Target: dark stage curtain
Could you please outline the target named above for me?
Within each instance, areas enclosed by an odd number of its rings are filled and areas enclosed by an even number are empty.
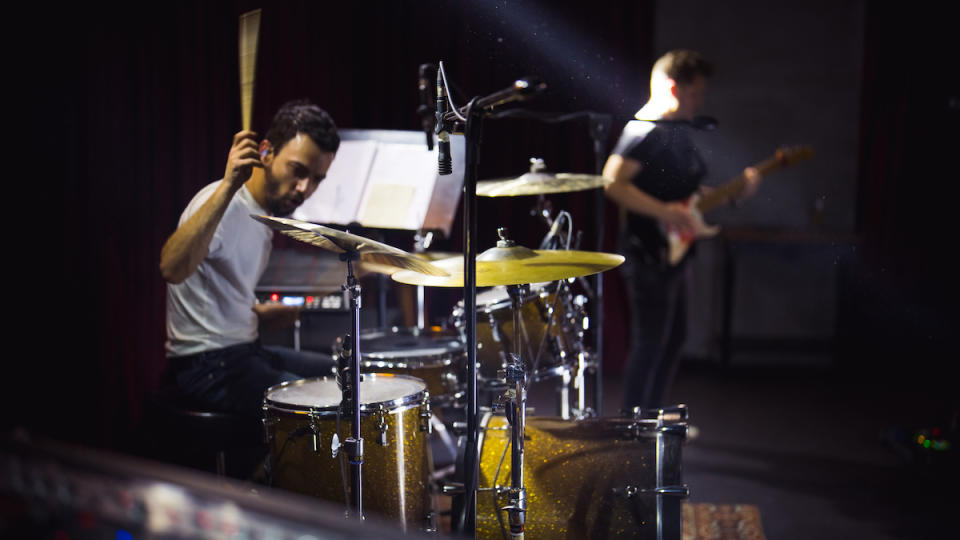
[[[146,396],[155,388],[164,365],[165,288],[157,267],[162,244],[174,229],[180,212],[198,188],[221,176],[231,137],[240,127],[237,48],[237,15],[260,5],[239,1],[128,4],[124,7],[87,5],[60,11],[30,50],[30,102],[41,104],[39,141],[48,153],[42,163],[58,181],[50,184],[63,205],[55,220],[57,244],[36,241],[59,290],[70,297],[69,307],[40,315],[56,330],[37,332],[40,357],[22,362],[8,382],[10,401],[33,404],[6,418],[4,428],[19,426],[58,438],[121,449],[135,445],[134,431]],[[253,129],[264,130],[277,106],[290,99],[307,97],[327,109],[341,127],[419,130],[417,66],[444,60],[457,104],[510,85],[515,78],[538,73],[551,87],[531,108],[560,112],[591,110],[614,115],[612,138],[647,96],[646,78],[652,59],[652,2],[289,2],[263,5]],[[487,122],[481,157],[480,179],[525,173],[530,156],[543,157],[553,171],[594,172],[595,163],[584,124],[550,126],[519,120]],[[480,202],[480,247],[493,245],[496,226],[510,226],[519,242],[535,248],[546,229],[527,214],[533,200]],[[615,370],[625,351],[625,312],[618,276],[611,272],[608,280],[608,365]],[[568,195],[554,198],[554,208],[571,210],[584,236],[583,249],[596,249],[591,197]],[[439,241],[437,250],[460,249],[459,218],[452,238]],[[607,205],[608,238],[615,232],[614,211]],[[30,399],[40,380],[49,399]],[[392,238],[402,248],[409,237]],[[599,249],[614,250],[612,240]]]
[[[954,198],[950,195],[957,177],[956,152],[960,145],[960,85],[956,65],[955,17],[899,8],[894,5],[870,2],[866,8],[857,228],[862,242],[861,265],[848,287],[848,305],[843,318],[847,360],[864,374],[919,378],[933,384],[950,369],[951,334],[957,319],[953,232]]]

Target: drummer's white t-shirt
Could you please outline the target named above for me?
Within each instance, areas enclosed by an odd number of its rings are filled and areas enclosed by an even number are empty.
[[[167,284],[167,332],[166,353],[168,357],[182,356],[254,341],[258,336],[258,319],[252,308],[255,302],[254,289],[265,269],[271,250],[272,230],[251,218],[251,214],[267,215],[266,211],[259,206],[244,185],[231,200],[212,238],[208,253],[194,273],[181,284]],[[221,180],[207,185],[190,202],[179,219],[180,226],[204,204],[220,184]]]

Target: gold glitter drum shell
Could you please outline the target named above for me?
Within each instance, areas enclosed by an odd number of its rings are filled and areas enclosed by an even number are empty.
[[[374,514],[399,523],[405,532],[427,529],[433,519],[429,489],[432,461],[428,442],[430,411],[429,394],[423,381],[415,377],[390,374],[364,374],[360,386],[361,408],[361,436],[364,440],[364,462],[362,468],[362,492],[364,515]],[[276,487],[345,505],[350,499],[350,466],[344,448],[339,446],[353,433],[349,410],[338,415],[341,393],[334,377],[297,380],[272,387],[265,392],[263,409],[269,442],[270,481]]]
[[[687,428],[685,422],[666,423],[639,417],[593,418],[575,421],[551,417],[528,417],[525,432],[523,480],[527,495],[526,538],[535,539],[668,538],[660,535],[675,529],[679,538],[682,499],[688,491],[682,484],[680,455]],[[503,508],[508,506],[511,466],[509,425],[504,417],[488,415],[481,419],[479,491],[477,497],[477,538],[500,539],[510,536],[507,512]]]

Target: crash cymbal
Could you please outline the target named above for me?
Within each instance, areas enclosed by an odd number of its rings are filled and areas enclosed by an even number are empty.
[[[328,227],[294,219],[257,215],[251,215],[252,218],[286,235],[306,243],[337,253],[354,252],[358,254],[360,264],[367,263],[368,270],[390,273],[399,270],[406,270],[432,276],[449,276],[446,272],[422,258],[394,247],[363,237]]]
[[[476,287],[483,287],[547,282],[599,273],[618,266],[624,261],[624,256],[609,253],[567,250],[533,250],[520,246],[491,248],[477,256],[476,271]],[[449,273],[448,277],[429,276],[410,271],[400,271],[393,274],[392,278],[396,281],[407,284],[440,287],[463,287],[463,257],[460,256],[436,261],[432,264]]]
[[[451,252],[414,252],[409,255],[423,260],[429,262],[456,257],[462,257],[462,254]],[[399,268],[387,266],[371,262],[361,262],[357,267],[363,271],[390,275],[400,270]]]
[[[477,183],[477,195],[487,197],[521,196],[581,191],[598,188],[610,183],[611,181],[601,176],[584,174],[529,172],[517,178],[507,178],[481,181]]]

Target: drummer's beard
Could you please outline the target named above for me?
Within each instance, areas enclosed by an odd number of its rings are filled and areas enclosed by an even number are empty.
[[[270,167],[264,167],[265,182],[267,199],[266,204],[266,209],[271,215],[282,217],[290,216],[304,201],[304,194],[294,187],[290,188],[284,193],[283,189],[285,182],[276,177]],[[296,186],[296,182],[292,185]]]

